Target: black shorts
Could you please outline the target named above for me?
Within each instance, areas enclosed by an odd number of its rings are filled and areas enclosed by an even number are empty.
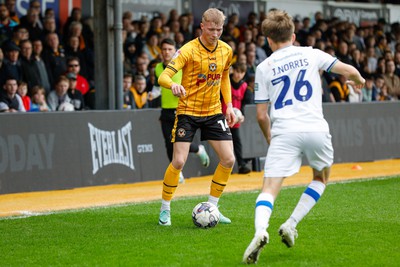
[[[201,141],[208,140],[232,140],[232,136],[229,127],[223,114],[218,114],[211,116],[204,117],[200,117],[185,115],[178,115],[175,120],[175,124],[172,133],[172,142],[192,142],[197,130],[200,129],[201,133]]]

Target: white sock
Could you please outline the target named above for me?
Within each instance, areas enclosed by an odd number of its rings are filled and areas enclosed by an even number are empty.
[[[213,204],[218,207],[218,204],[219,198],[215,197],[210,195],[208,199],[208,203],[209,202]]]
[[[268,193],[260,193],[256,201],[255,216],[255,229],[256,233],[259,232],[265,232],[269,225],[269,221],[272,211],[274,203],[274,199],[272,195]]]
[[[326,187],[324,183],[317,181],[313,180],[315,181],[312,181],[304,192],[301,196],[299,201],[288,221],[290,222],[293,227],[296,227],[299,222],[305,217],[314,206],[318,200],[322,195]]]
[[[170,210],[170,205],[171,201],[167,201],[162,199],[161,208],[160,210],[162,211],[166,210]]]

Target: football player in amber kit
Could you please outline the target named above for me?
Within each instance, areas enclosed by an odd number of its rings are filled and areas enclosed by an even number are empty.
[[[187,159],[190,145],[197,130],[201,130],[201,140],[207,140],[214,149],[220,160],[212,179],[208,201],[218,206],[218,202],[230,176],[235,160],[233,149],[232,137],[229,128],[235,121],[235,116],[232,109],[229,73],[232,56],[232,50],[229,45],[218,39],[222,34],[225,16],[219,9],[211,8],[203,13],[201,25],[201,36],[189,42],[176,52],[173,58],[166,68],[159,77],[158,81],[161,86],[171,89],[174,95],[180,97],[176,114],[175,125],[172,131],[172,142],[174,143],[173,158],[166,171],[164,176],[162,196],[162,202],[159,220],[159,225],[171,225],[170,202],[178,185],[179,175]],[[181,68],[183,73],[181,84],[173,83],[172,78]],[[221,93],[227,106],[226,117],[222,114],[220,97]],[[220,214],[220,223],[231,223],[230,219]]]

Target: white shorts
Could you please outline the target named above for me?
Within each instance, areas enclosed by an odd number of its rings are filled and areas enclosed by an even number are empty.
[[[325,132],[301,132],[299,133],[291,133],[279,135],[273,137],[269,146],[264,168],[264,177],[288,177],[298,172],[301,166],[303,154],[305,155],[311,167],[319,171],[326,167],[330,167],[333,162],[333,153],[334,155],[330,134]]]

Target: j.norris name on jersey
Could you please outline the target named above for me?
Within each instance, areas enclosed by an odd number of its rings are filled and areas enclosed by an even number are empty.
[[[308,60],[305,57],[304,59],[300,59],[288,62],[280,66],[275,67],[272,69],[273,73],[273,77],[274,76],[282,74],[287,71],[303,67],[307,67],[309,64]]]

